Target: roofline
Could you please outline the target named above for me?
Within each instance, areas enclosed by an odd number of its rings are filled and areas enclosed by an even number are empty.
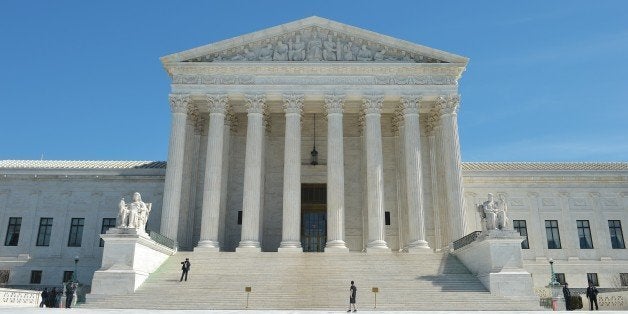
[[[406,49],[411,50],[421,50],[423,53],[430,54],[429,57],[434,57],[452,63],[462,63],[466,66],[468,64],[469,58],[440,50],[421,45],[368,30],[341,23],[316,16],[306,18],[287,23],[231,38],[183,51],[167,55],[160,58],[160,60],[164,65],[182,61],[198,57],[215,51],[227,49],[243,45],[255,40],[260,40],[260,37],[271,37],[275,35],[281,34],[292,29],[306,27],[314,25],[327,28],[338,29],[339,31],[354,32],[370,36],[375,36],[380,39],[382,44],[387,44],[395,46],[407,46]]]

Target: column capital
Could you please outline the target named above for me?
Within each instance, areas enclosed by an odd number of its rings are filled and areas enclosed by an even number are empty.
[[[266,107],[265,100],[265,95],[261,94],[257,94],[253,95],[245,95],[246,104],[247,112],[250,113],[264,114]]]
[[[172,113],[186,113],[188,109],[189,104],[190,106],[191,99],[190,95],[186,94],[170,94],[169,97],[169,101]]]
[[[383,103],[384,97],[380,95],[371,95],[369,96],[365,96],[364,95],[362,108],[365,114],[381,114],[381,111]]]
[[[283,103],[283,108],[286,114],[296,114],[301,115],[303,107],[304,95],[298,94],[284,94],[283,97],[284,105]]]
[[[324,107],[327,113],[327,115],[332,114],[342,114],[344,111],[344,102],[345,96],[343,95],[329,94],[331,95],[325,95],[325,103]]]
[[[421,102],[422,96],[420,95],[411,95],[407,96],[402,96],[401,98],[401,102],[400,106],[401,112],[405,117],[405,115],[414,114],[419,114],[420,100]]]
[[[456,114],[459,108],[460,99],[459,95],[449,95],[447,96],[439,96],[437,99],[437,103],[436,108],[438,111],[439,115]]]
[[[205,96],[207,101],[210,114],[221,114],[225,115],[229,107],[229,97],[224,94],[207,94]]]

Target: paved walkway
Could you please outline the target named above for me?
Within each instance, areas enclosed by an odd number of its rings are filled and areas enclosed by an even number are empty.
[[[148,314],[152,313],[161,314],[189,314],[212,313],[220,313],[233,314],[237,313],[256,314],[270,314],[268,313],[289,314],[297,313],[314,314],[346,313],[346,310],[332,311],[307,311],[295,310],[289,311],[283,310],[279,311],[271,310],[182,310],[146,310],[130,309],[126,310],[114,309],[84,309],[80,308],[66,309],[51,309],[29,308],[0,308],[0,313],[32,314],[53,313],[66,313],[71,312],[76,313],[99,314]],[[473,313],[473,311],[382,311],[378,311],[374,309],[359,309],[357,313],[362,313],[366,312],[371,313],[407,314],[414,313],[418,314],[422,313],[427,314],[462,313]],[[514,311],[477,311],[477,313],[496,314],[509,314]],[[541,311],[536,312],[530,311],[522,311],[516,313],[548,313]],[[619,313],[616,311],[595,311],[598,313]],[[572,313],[574,312],[561,312],[553,313]]]

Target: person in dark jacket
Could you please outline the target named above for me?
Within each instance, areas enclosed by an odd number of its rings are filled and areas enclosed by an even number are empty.
[[[353,312],[357,312],[356,303],[356,299],[357,289],[355,285],[354,286],[354,281],[351,281],[349,300],[349,308],[347,311],[347,312],[351,312],[351,307],[353,304]]]
[[[41,301],[39,305],[40,308],[43,308],[46,303],[48,299],[49,294],[47,288],[44,288],[44,289],[41,294]]]
[[[593,310],[593,303],[595,303],[595,310],[599,310],[597,298],[598,292],[597,288],[594,286],[592,282],[588,282],[588,287],[586,292],[586,296],[589,300],[590,306],[590,310]]]
[[[571,296],[570,291],[568,287],[568,283],[565,282],[564,286],[563,287],[563,293],[565,301],[566,309],[567,311],[571,310],[570,301]]]
[[[187,281],[187,276],[191,266],[191,263],[190,263],[188,258],[186,258],[184,262],[181,262],[182,266],[182,272],[181,276],[180,281],[183,281],[185,276],[185,281]]]

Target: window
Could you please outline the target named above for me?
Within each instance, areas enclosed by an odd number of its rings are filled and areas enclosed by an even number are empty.
[[[587,282],[591,282],[594,286],[599,286],[598,278],[597,273],[587,273]]]
[[[621,286],[628,286],[628,273],[620,273],[620,278]]]
[[[33,284],[40,284],[41,282],[42,275],[42,271],[40,270],[32,270],[31,273],[30,283]]]
[[[240,211],[242,210],[238,211],[237,218],[237,223],[238,225],[242,225],[242,211]]]
[[[556,281],[562,285],[564,285],[566,283],[565,274],[563,273],[555,273],[556,279]]]
[[[71,225],[68,242],[68,247],[80,247],[81,245],[82,237],[84,222],[84,218],[72,218],[71,221]]]
[[[513,220],[513,226],[515,230],[519,232],[520,235],[525,237],[521,244],[521,248],[524,249],[529,249],[529,245],[527,229],[526,221],[524,220]]]
[[[22,218],[20,217],[11,217],[10,216],[6,235],[5,242],[5,246],[17,246],[18,244]]]
[[[611,239],[612,248],[615,249],[625,249],[625,245],[623,237],[622,229],[620,220],[609,220],[608,222],[610,235]]]
[[[561,245],[559,232],[557,220],[546,220],[545,223],[546,232],[548,247],[548,249],[561,249]]]
[[[116,226],[116,218],[103,218],[101,230],[101,234],[105,234],[109,228],[112,228]],[[104,240],[102,239],[100,239],[100,247],[103,247],[104,245]]]
[[[38,234],[36,246],[49,246],[50,239],[52,226],[53,222],[53,218],[41,218],[40,221],[39,229]]]
[[[578,233],[580,248],[583,249],[593,249],[592,239],[591,234],[589,221],[587,220],[577,220],[577,225]]]
[[[63,281],[61,282],[68,282],[73,280],[73,271],[64,271],[63,276]]]
[[[390,213],[391,212],[387,211],[385,213],[385,225],[391,225]]]

